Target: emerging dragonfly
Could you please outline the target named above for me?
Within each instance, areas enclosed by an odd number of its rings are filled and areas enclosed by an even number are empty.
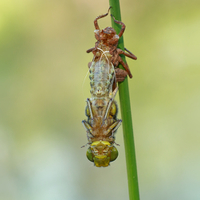
[[[127,74],[132,77],[131,73],[128,66],[121,58],[118,54],[124,54],[124,55],[136,60],[138,58],[126,49],[127,53],[118,48],[117,47],[119,38],[121,37],[125,29],[124,23],[118,21],[112,16],[115,23],[122,25],[122,27],[118,35],[112,27],[108,27],[100,31],[97,20],[104,17],[108,15],[109,9],[106,14],[98,16],[94,21],[95,31],[95,37],[97,40],[94,47],[87,50],[87,53],[93,52],[94,56],[93,61],[89,63],[89,68],[90,76],[89,74],[91,88],[90,92],[92,97],[87,99],[86,113],[87,119],[82,121],[83,125],[86,130],[87,134],[89,147],[86,154],[88,159],[93,162],[96,167],[105,167],[109,166],[110,162],[114,161],[118,156],[118,152],[116,147],[114,146],[115,142],[115,134],[122,121],[121,119],[117,119],[117,114],[118,110],[116,101],[114,99],[118,89],[115,82],[119,81],[119,82],[123,81]],[[123,70],[116,67],[121,63],[126,70]]]

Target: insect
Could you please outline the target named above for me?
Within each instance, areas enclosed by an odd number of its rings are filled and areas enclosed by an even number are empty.
[[[118,88],[116,85],[116,81],[123,81],[127,74],[132,77],[131,73],[127,64],[123,61],[119,55],[122,54],[136,60],[138,58],[126,49],[127,53],[117,48],[118,40],[122,35],[125,29],[124,23],[118,21],[113,17],[115,23],[120,24],[122,27],[119,34],[116,34],[115,30],[110,27],[100,30],[97,20],[104,17],[108,15],[109,9],[106,14],[98,16],[94,21],[95,31],[95,37],[97,40],[95,47],[91,48],[86,51],[88,53],[93,52],[94,56],[93,61],[89,63],[89,68],[90,76],[89,74],[91,88],[90,92],[92,97],[87,99],[87,104],[85,112],[87,119],[82,121],[84,127],[87,133],[89,147],[86,154],[88,159],[93,162],[96,167],[105,167],[109,166],[110,162],[114,161],[118,156],[118,152],[116,147],[114,146],[115,142],[115,134],[122,121],[121,119],[117,119],[117,115],[118,109],[117,104],[114,98],[117,92]],[[117,67],[120,62],[126,70],[119,70]]]

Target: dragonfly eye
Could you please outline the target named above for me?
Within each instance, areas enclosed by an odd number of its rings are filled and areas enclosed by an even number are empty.
[[[110,161],[114,161],[118,156],[118,151],[116,147],[114,145],[111,151],[110,157]]]
[[[86,155],[89,161],[90,160],[92,162],[94,162],[91,148],[89,147],[86,153]]]

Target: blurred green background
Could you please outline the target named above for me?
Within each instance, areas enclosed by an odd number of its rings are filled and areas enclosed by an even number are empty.
[[[88,0],[28,0],[0,0],[0,7],[0,200],[88,200],[113,199],[117,200],[128,199],[127,179],[122,131],[120,126],[116,136],[116,142],[120,144],[119,151],[119,158],[107,168],[95,168],[92,163],[88,161],[85,155],[87,148],[79,148],[87,142],[86,133],[80,122],[85,118],[85,101],[89,96],[89,84],[87,63],[92,60],[92,54],[86,54],[86,50],[94,46],[95,41],[93,21],[95,17],[106,12],[109,6],[107,0],[96,1]],[[200,1],[172,0],[159,1],[137,0],[125,0],[120,2],[121,6],[122,21],[127,25],[124,35],[125,46],[138,57],[137,61],[127,59],[133,75],[129,83],[136,150],[140,193],[141,200],[200,200],[200,194],[200,133],[199,125],[200,113],[200,24]],[[110,17],[99,21],[101,29],[110,25]]]

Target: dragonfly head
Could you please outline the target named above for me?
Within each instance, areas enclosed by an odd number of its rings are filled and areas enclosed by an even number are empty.
[[[116,35],[116,33],[115,29],[114,29],[111,27],[107,27],[102,30],[102,34],[104,34],[104,37],[109,38],[111,38]]]
[[[97,167],[105,167],[109,166],[109,163],[115,160],[118,156],[118,152],[116,147],[112,145],[109,142],[105,141],[96,141],[91,144],[91,145],[88,149],[86,155],[88,159],[92,162],[94,162],[94,165]]]

